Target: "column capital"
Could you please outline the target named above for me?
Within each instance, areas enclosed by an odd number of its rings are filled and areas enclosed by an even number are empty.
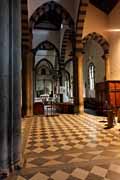
[[[85,54],[81,51],[77,50],[76,53],[76,57],[78,58],[84,55]]]
[[[110,54],[109,53],[105,53],[103,57],[105,61],[106,60],[109,58]]]

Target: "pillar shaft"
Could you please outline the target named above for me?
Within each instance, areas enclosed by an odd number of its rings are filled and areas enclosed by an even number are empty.
[[[84,112],[84,105],[83,90],[83,55],[81,54],[79,54],[78,59],[78,83],[79,97],[79,112],[82,113]]]
[[[28,117],[33,116],[33,54],[30,52],[26,55],[27,54],[23,55],[23,59],[22,74],[23,78],[22,83],[22,87],[23,91],[22,96],[23,98],[22,103],[23,115]]]
[[[63,77],[62,70],[60,70],[60,76],[59,81],[60,87],[63,86]],[[63,93],[60,92],[60,102],[63,103]]]
[[[27,59],[27,83],[26,81],[27,85],[27,90],[26,88],[27,92],[27,111],[26,115],[29,116],[33,116],[33,54],[31,53],[29,53]]]
[[[11,3],[9,9],[10,13],[9,18],[10,16],[10,48],[10,64],[9,62],[10,77],[9,84],[10,84],[9,88],[10,96],[10,104],[9,102],[10,107],[9,116],[11,120],[11,127],[9,132],[11,136],[11,140],[10,141],[11,145],[9,145],[9,151],[11,156],[10,161],[11,161],[11,165],[19,163],[19,162],[21,158],[21,0],[15,0],[17,1],[11,0]]]
[[[10,0],[5,0],[1,2],[0,9],[0,22],[1,26],[0,31],[0,47],[1,51],[0,56],[0,108],[0,162],[0,171],[1,169],[0,175],[2,172],[7,174],[7,173],[11,167],[15,167],[19,162],[21,158],[21,151],[20,146],[21,148],[21,102],[20,98],[21,94],[21,70],[20,66],[21,58],[21,8],[21,1],[19,0],[14,1],[14,0],[8,1]]]
[[[76,57],[73,62],[73,76],[74,74],[73,79],[73,88],[74,102],[74,113],[78,113],[79,111],[78,112],[79,100],[78,96],[79,98],[78,87],[78,60]]]
[[[75,102],[75,112],[78,113],[83,113],[84,111],[84,105],[83,90],[83,57],[82,53],[77,53],[77,57],[75,61],[76,61],[75,66],[76,66],[75,71],[76,69],[75,78],[76,78],[75,83],[75,87],[73,88],[75,88],[74,92]]]
[[[1,48],[0,57],[0,148],[0,167],[2,170],[6,170],[8,167],[8,162],[7,164],[8,156],[8,139],[7,141],[8,136],[8,132],[7,125],[8,127],[9,105],[9,12],[9,7],[8,0],[5,0],[1,2],[0,9],[0,22],[1,26],[0,31],[0,50]]]

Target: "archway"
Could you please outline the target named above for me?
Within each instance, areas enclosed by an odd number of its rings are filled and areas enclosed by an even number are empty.
[[[50,15],[49,20],[52,21],[50,20],[54,21],[53,24],[55,24],[59,29],[63,19],[67,22],[69,27],[72,28],[74,27],[74,22],[72,18],[65,8],[64,9],[61,5],[54,1],[50,1],[46,3],[45,3],[36,9],[34,13],[32,15],[30,19],[30,21],[29,25],[30,29],[37,28],[36,26],[38,23],[39,20],[40,22],[42,18],[45,14],[46,16]],[[54,15],[54,19],[53,17]]]
[[[52,91],[54,95],[55,94],[59,92],[56,92],[58,88],[55,87],[58,86],[59,86],[59,81],[58,77],[59,69],[59,64],[60,58],[59,51],[55,45],[49,41],[45,40],[47,41],[40,42],[40,43],[37,47],[33,49],[34,55],[34,97],[36,97],[35,82],[37,81],[35,80],[36,74],[36,67],[37,67],[41,64],[42,64],[41,69],[44,65],[46,65],[44,66],[49,65],[49,69],[51,69],[49,76],[48,78],[46,73],[46,78],[51,80],[50,81],[52,82],[52,86],[48,92],[47,92],[49,96],[51,91]],[[45,81],[45,76],[44,78],[44,83]],[[46,82],[48,82],[47,79]],[[47,84],[46,85],[47,87]]]
[[[45,48],[49,50],[55,48],[57,53],[57,55],[54,66],[54,73],[53,78],[54,76],[57,86],[57,93],[59,93],[60,98],[59,98],[62,103],[63,101],[63,94],[60,93],[60,86],[62,89],[63,84],[62,77],[62,72],[64,65],[64,60],[63,49],[59,56],[60,49],[64,46],[65,40],[67,37],[67,46],[68,44],[68,40],[71,44],[71,49],[70,56],[74,57],[73,56],[74,52],[73,53],[73,49],[75,46],[75,37],[73,42],[72,36],[74,32],[74,22],[71,16],[67,11],[66,9],[56,2],[54,1],[50,1],[46,3],[45,3],[36,9],[32,15],[30,19],[29,26],[31,30],[33,39],[33,52],[35,57],[37,51],[41,49],[41,50],[45,49]],[[59,77],[59,81],[58,83],[58,79]],[[44,29],[44,34],[43,32]],[[65,36],[64,34],[65,31]]]
[[[71,103],[71,98],[72,100],[74,99],[73,95],[74,97],[73,92],[73,76],[77,76],[75,75],[77,74],[73,73],[74,66],[74,62],[73,60],[75,60],[75,36],[74,32],[70,29],[66,29],[64,33],[63,39],[62,41],[61,56],[60,67],[61,71],[64,70],[66,70],[67,65],[70,65],[68,69],[68,73],[69,72],[71,76],[70,75],[71,79],[70,77],[71,81],[71,83],[70,82],[67,84],[71,84],[69,86],[69,89],[71,93],[67,93],[68,99],[69,99]],[[73,61],[68,61],[68,59],[70,60],[71,58],[72,60]],[[61,83],[63,87],[64,86],[63,83]],[[65,90],[67,87],[66,85]],[[62,77],[63,79],[65,78],[63,77]],[[63,81],[62,78],[61,81]],[[67,90],[65,91],[67,92]],[[64,76],[64,73],[63,74]]]
[[[83,45],[84,59],[84,93],[85,103],[85,107],[93,109],[97,108],[96,107],[96,103],[95,84],[100,82],[104,82],[107,78],[108,71],[107,73],[108,68],[108,63],[105,63],[109,60],[106,58],[109,52],[109,45],[105,38],[99,34],[95,32],[92,33],[88,34],[82,41]]]
[[[73,58],[73,57],[75,53],[75,48],[74,50],[75,44],[74,45],[75,40],[75,36],[74,32],[70,29],[66,29],[64,33],[63,40],[62,40],[61,55],[61,65],[65,63],[67,59],[72,58]]]
[[[95,32],[89,34],[85,37],[84,37],[82,41],[83,47],[83,49],[88,40],[95,40],[99,45],[100,43],[100,45],[102,48],[104,52],[103,57],[104,59],[105,55],[109,53],[109,44],[105,38],[101,35]]]
[[[33,50],[34,57],[36,56],[38,51],[46,51],[44,50],[49,51],[50,51],[54,50],[56,55],[55,56],[55,61],[54,64],[56,72],[59,68],[58,65],[59,67],[60,55],[58,48],[51,42],[47,40],[44,41],[40,42],[37,47],[36,46]],[[36,63],[34,58],[34,64],[35,62],[34,66]]]
[[[78,11],[77,19],[76,26],[76,49],[77,51],[81,51],[82,49],[82,44],[83,46],[82,42],[82,38],[84,25],[85,19],[86,14],[89,1],[90,0],[80,0]]]
[[[37,97],[37,98],[44,94],[44,95],[47,94],[49,95],[51,92],[52,90],[53,92],[53,86],[54,82],[53,77],[54,68],[52,64],[49,60],[45,59],[41,59],[35,66],[35,82],[34,87],[35,85],[34,89],[35,91],[34,95],[35,93],[34,102],[36,97]]]

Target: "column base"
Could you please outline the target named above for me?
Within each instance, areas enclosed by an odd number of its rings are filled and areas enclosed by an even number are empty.
[[[26,115],[22,118],[30,118],[34,116],[33,114],[31,115]]]
[[[25,117],[33,117],[34,113],[33,115],[33,111],[30,107],[30,109],[28,109],[25,115]]]
[[[75,114],[79,114],[79,105],[75,105],[74,108],[74,112]]]
[[[77,114],[83,114],[84,112],[84,105],[75,105],[74,109],[74,113]]]

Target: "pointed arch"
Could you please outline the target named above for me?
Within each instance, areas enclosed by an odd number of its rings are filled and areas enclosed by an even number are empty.
[[[65,62],[65,67],[68,63],[73,62],[73,60],[71,57],[70,59]]]
[[[86,14],[89,1],[90,0],[80,0],[79,6],[77,19],[76,28],[76,50],[78,51],[82,49],[82,44],[83,46],[82,41],[82,37],[84,25]]]
[[[49,66],[51,70],[52,69],[53,71],[54,68],[51,62],[45,58],[44,58],[40,60],[39,60],[35,67],[35,70],[37,70],[37,69],[42,62],[46,62]]]
[[[57,53],[58,58],[59,56],[59,51],[55,45],[51,42],[47,40],[41,42],[39,42],[41,43],[37,45],[39,46],[35,46],[37,47],[33,49],[34,54],[37,54],[35,53],[39,50],[50,50],[55,49]]]
[[[57,69],[60,61],[60,55],[59,51],[55,45],[51,42],[47,40],[41,42],[39,42],[41,43],[37,45],[39,46],[35,46],[37,47],[33,49],[33,52],[35,56],[38,50],[51,50],[55,49],[56,53],[55,64],[55,69]]]
[[[74,22],[71,16],[67,11],[66,9],[56,2],[54,1],[50,1],[48,2],[43,4],[35,10],[30,19],[29,25],[30,29],[33,29],[35,25],[35,24],[41,16],[45,13],[50,11],[54,11],[57,15],[63,19],[65,19],[68,23],[69,27],[73,28],[74,26]]]
[[[28,17],[28,4],[27,0],[21,0],[21,23],[22,27],[21,32],[22,32],[21,36],[22,40],[22,51],[23,55],[25,51],[25,53],[28,52],[29,49],[31,49],[31,43],[30,45],[31,40],[30,31],[29,32]]]
[[[95,32],[92,33],[90,33],[85,37],[84,37],[82,41],[83,47],[84,48],[86,43],[87,43],[88,40],[95,40],[102,48],[104,52],[103,59],[105,55],[109,53],[109,44],[105,38],[101,35]]]
[[[71,41],[72,49],[71,56],[73,56],[74,52],[74,43],[75,39],[73,38],[75,38],[74,33],[71,29],[66,29],[64,33],[62,44],[61,53],[61,59],[60,64],[61,62],[61,67],[64,66],[64,62],[67,48],[69,42],[70,43]]]

